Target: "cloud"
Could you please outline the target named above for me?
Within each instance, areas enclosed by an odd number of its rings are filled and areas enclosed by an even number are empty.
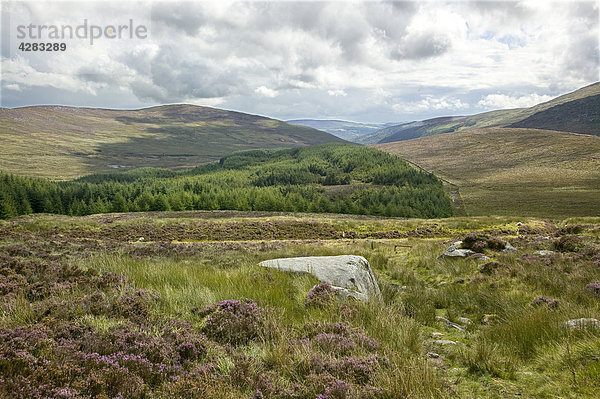
[[[347,94],[344,90],[340,89],[336,89],[338,90],[328,90],[327,92],[329,96],[335,96],[333,97],[343,96],[347,96]]]
[[[277,91],[270,89],[264,86],[261,86],[257,88],[253,91],[261,96],[266,97],[273,98],[277,96]]]
[[[178,2],[170,1],[149,3],[84,2],[81,7],[59,7],[47,2],[13,3],[5,11],[10,13],[11,24],[2,24],[2,38],[14,36],[14,25],[20,21],[26,22],[79,24],[86,18],[99,25],[133,19],[148,26],[150,33],[147,40],[100,40],[92,46],[84,41],[68,41],[68,52],[53,54],[24,53],[17,50],[18,41],[11,39],[9,47],[2,47],[2,106],[15,106],[47,101],[59,103],[68,98],[71,104],[114,106],[117,97],[119,106],[137,107],[165,103],[186,102],[212,105],[280,118],[320,116],[377,122],[417,119],[487,109],[528,106],[599,80],[599,40],[598,1],[556,2],[527,1],[515,2],[418,2],[234,2],[228,1]]]
[[[530,107],[537,104],[551,100],[554,96],[544,95],[539,95],[536,93],[533,94],[516,97],[503,94],[493,94],[487,95],[478,102],[477,106],[488,109],[506,109]]]
[[[412,102],[403,102],[394,104],[393,109],[399,113],[413,113],[431,110],[438,111],[463,111],[469,109],[469,104],[462,101],[460,99],[447,96],[441,96],[425,95],[421,100]]]

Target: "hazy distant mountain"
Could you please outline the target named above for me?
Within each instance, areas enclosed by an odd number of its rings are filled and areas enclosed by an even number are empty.
[[[490,127],[521,127],[600,135],[600,83],[595,83],[568,94],[556,98],[550,101],[528,108],[522,108],[493,111],[469,116],[455,116],[439,118],[391,126],[361,137],[360,142],[366,144],[383,143],[407,140],[419,137]]]
[[[128,169],[145,166],[172,168],[192,167],[202,163],[216,160],[237,150],[282,147],[304,146],[332,142],[344,142],[344,140],[322,131],[263,117],[213,108],[188,105],[168,105],[136,110],[118,110],[56,106],[38,106],[10,109],[0,108],[0,171],[60,179],[72,178],[88,174]]]
[[[396,125],[396,123],[388,123],[380,124],[376,123],[370,124],[337,120],[324,120],[301,119],[297,120],[289,120],[287,123],[309,127],[326,132],[348,141],[359,142],[361,137],[377,131],[388,126]]]

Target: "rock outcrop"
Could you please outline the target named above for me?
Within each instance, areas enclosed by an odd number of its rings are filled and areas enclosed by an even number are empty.
[[[340,255],[338,256],[329,256],[284,258],[268,260],[260,262],[260,266],[272,268],[282,271],[298,273],[308,273],[316,277],[319,281],[329,283],[339,295],[346,297],[350,296],[360,300],[366,300],[374,298],[381,299],[381,293],[375,277],[367,260],[363,256],[347,255]]]

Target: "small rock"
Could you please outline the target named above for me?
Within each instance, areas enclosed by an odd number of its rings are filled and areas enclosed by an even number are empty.
[[[393,290],[399,293],[403,292],[409,288],[406,286],[400,286],[396,284],[393,283],[389,285]]]
[[[458,320],[461,323],[465,325],[473,324],[472,323],[472,322],[469,318],[463,317],[459,317]]]
[[[440,355],[434,352],[428,352],[426,356],[429,358],[439,358],[440,356]]]
[[[485,314],[482,320],[482,324],[489,324],[498,321],[498,316],[495,314]]]
[[[581,318],[577,319],[572,319],[565,322],[565,326],[570,330],[577,329],[595,329],[600,328],[600,321],[594,318]]]
[[[508,242],[504,242],[505,246],[505,248],[500,252],[507,253],[513,253],[517,251],[517,249]]]
[[[469,249],[461,249],[459,248],[462,243],[462,241],[458,241],[454,243],[449,247],[441,254],[439,258],[452,257],[460,257],[465,258],[474,255],[476,252]]]
[[[444,336],[444,334],[440,332],[432,332],[431,335],[432,337],[437,338]]]
[[[516,374],[524,375],[529,376],[533,375],[533,372],[528,371],[525,371],[521,372],[517,372]]]
[[[521,222],[517,222],[516,226],[517,225],[519,227],[523,225],[523,223]]]
[[[543,256],[550,256],[554,254],[556,252],[549,250],[541,250],[534,252],[534,255]]]
[[[439,345],[445,346],[446,345],[456,345],[457,343],[456,341],[446,340],[434,340],[433,343]]]
[[[137,241],[138,242],[144,242],[145,240],[145,238],[143,237],[139,237]]]
[[[444,281],[442,281],[437,284],[440,285],[440,286],[448,284],[448,282]]]
[[[491,258],[487,256],[480,253],[476,253],[469,257],[479,262],[486,262],[490,260]]]
[[[462,331],[463,329],[464,331],[465,327],[458,324],[454,323],[449,320],[445,318],[440,316],[436,316],[435,319],[437,321],[441,321],[445,323],[448,327],[451,327]]]
[[[600,296],[600,282],[595,282],[597,283],[591,283],[586,285],[585,288],[590,291],[596,296]]]
[[[548,236],[544,236],[539,239],[542,240],[546,241],[552,239]]]

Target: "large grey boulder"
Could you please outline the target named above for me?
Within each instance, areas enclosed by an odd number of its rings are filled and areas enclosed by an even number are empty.
[[[345,297],[350,296],[362,300],[367,300],[371,298],[381,299],[381,292],[371,268],[367,260],[363,256],[347,255],[333,256],[303,257],[273,259],[260,262],[260,266],[272,268],[282,271],[286,271],[298,273],[308,273],[314,276],[320,281],[329,283],[337,293]]]

